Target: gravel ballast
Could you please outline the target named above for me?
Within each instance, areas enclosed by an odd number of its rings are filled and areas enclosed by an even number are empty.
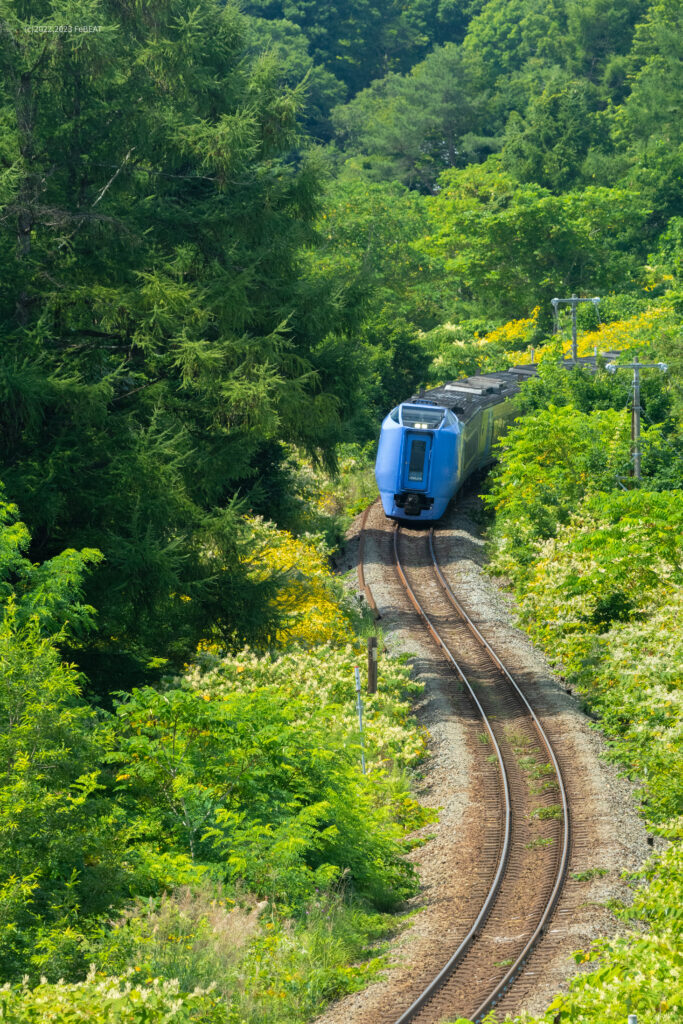
[[[514,624],[514,601],[484,572],[485,550],[477,519],[481,502],[475,495],[463,497],[439,526],[436,536],[437,556],[447,580],[477,625],[522,686],[557,751],[570,799],[573,841],[568,877],[548,932],[523,975],[498,1007],[499,1018],[524,1010],[539,1014],[579,969],[570,954],[600,936],[616,934],[619,924],[606,905],[612,899],[628,899],[628,888],[620,873],[636,869],[652,851],[633,796],[633,787],[604,759],[605,741],[549,667],[543,656]],[[410,653],[413,672],[425,685],[414,712],[430,735],[429,755],[422,769],[418,795],[423,804],[439,808],[439,822],[424,830],[434,837],[410,854],[420,873],[421,889],[410,908],[416,911],[409,924],[391,943],[384,978],[330,1006],[316,1024],[384,1024],[398,1017],[410,1002],[426,960],[433,957],[435,946],[444,951],[444,962],[467,926],[468,897],[481,883],[473,850],[483,842],[482,824],[477,815],[481,784],[474,771],[477,727],[463,709],[462,698],[454,698],[452,673],[410,606],[392,565],[391,531],[377,502],[367,517],[364,547],[364,575],[379,610],[385,646],[392,653]],[[360,519],[350,532],[346,557],[357,557]]]

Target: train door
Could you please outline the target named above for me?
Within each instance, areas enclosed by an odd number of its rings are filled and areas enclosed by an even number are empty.
[[[402,489],[411,490],[425,490],[427,487],[430,455],[433,435],[422,433],[407,433],[404,451]]]

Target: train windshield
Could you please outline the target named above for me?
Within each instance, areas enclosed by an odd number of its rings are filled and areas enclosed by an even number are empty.
[[[401,405],[401,413],[403,426],[421,429],[437,429],[440,425],[444,416],[444,409],[432,407],[427,408],[408,404]]]

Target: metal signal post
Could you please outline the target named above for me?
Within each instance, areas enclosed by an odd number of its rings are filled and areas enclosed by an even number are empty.
[[[590,302],[596,307],[599,305],[600,297],[584,298],[580,298],[574,294],[569,298],[554,298],[550,301],[554,309],[555,316],[556,330],[559,325],[559,319],[558,308],[559,304],[570,304],[572,312],[572,362],[576,364],[578,360],[577,341],[577,307],[580,302]]]
[[[356,708],[358,713],[360,737],[361,757],[362,773],[366,775],[366,768],[363,729],[363,705],[361,695],[361,686],[359,669],[356,665],[354,669],[356,687],[357,699]]]
[[[373,694],[377,692],[378,659],[377,636],[368,637],[367,644],[368,670],[368,693]]]
[[[636,355],[633,362],[629,364],[608,363],[606,367],[607,371],[613,374],[620,369],[632,369],[634,373],[633,380],[632,425],[632,431],[634,476],[635,480],[641,480],[640,423],[641,406],[640,401],[640,371],[644,368],[657,368],[662,372],[667,372],[668,366],[664,363],[652,363],[646,364],[640,363]]]

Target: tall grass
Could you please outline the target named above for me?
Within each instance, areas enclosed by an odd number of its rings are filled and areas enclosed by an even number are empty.
[[[363,987],[383,966],[382,939],[400,927],[400,919],[367,911],[340,892],[322,893],[310,903],[300,920],[283,921],[271,915],[268,905],[233,902],[220,890],[207,886],[197,893],[185,888],[156,900],[141,901],[112,923],[99,949],[98,968],[107,973],[132,974],[144,983],[156,978],[178,979],[180,991],[190,992],[198,988],[211,990],[230,1024],[299,1024],[312,1018],[332,999]]]

